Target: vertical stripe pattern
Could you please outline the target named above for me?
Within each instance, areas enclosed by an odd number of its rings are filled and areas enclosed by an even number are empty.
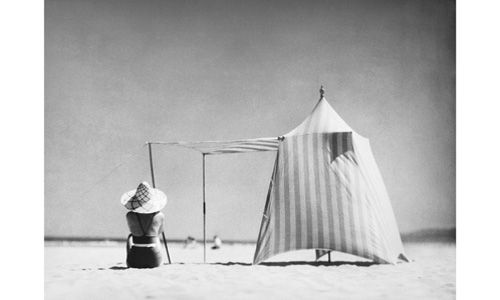
[[[274,255],[287,251],[303,249],[319,249],[341,251],[381,262],[395,262],[388,250],[391,246],[385,232],[392,232],[386,228],[392,222],[381,222],[389,212],[382,206],[378,205],[380,191],[373,191],[377,183],[370,182],[373,170],[369,170],[361,163],[366,156],[359,156],[354,148],[352,132],[338,132],[334,133],[313,133],[287,137],[279,143],[278,156],[269,191],[265,214],[269,225],[262,223],[253,263],[259,263]],[[319,256],[327,251],[318,251]]]

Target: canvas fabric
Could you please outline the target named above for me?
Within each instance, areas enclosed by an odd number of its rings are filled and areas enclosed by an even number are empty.
[[[385,187],[372,154],[368,140],[355,133],[333,110],[325,99],[321,99],[309,117],[295,129],[279,141],[277,156],[267,198],[254,258],[255,265],[275,255],[289,251],[304,249],[318,249],[339,251],[356,255],[381,263],[396,263],[400,257],[405,257],[398,229]],[[338,132],[334,130],[349,130]]]
[[[187,142],[183,141],[173,142],[154,142],[154,144],[159,144],[183,147],[198,151],[206,155],[230,154],[251,152],[272,151],[277,151],[278,147],[278,138],[274,137],[270,138],[245,139],[222,141],[203,141]]]

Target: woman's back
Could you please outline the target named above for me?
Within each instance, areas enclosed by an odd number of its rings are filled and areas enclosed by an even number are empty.
[[[143,236],[147,236],[154,237],[159,235],[163,230],[164,214],[161,212],[157,212],[149,214],[142,214],[131,212],[126,213],[126,217],[129,229],[132,235],[138,237]]]
[[[120,201],[129,211],[126,215],[127,224],[131,233],[127,239],[127,266],[137,268],[151,268],[160,266],[162,262],[160,240],[158,236],[163,230],[164,215],[160,211],[166,204],[167,200],[166,195],[161,191],[155,188],[151,188],[147,182],[142,182],[136,189],[123,194]]]

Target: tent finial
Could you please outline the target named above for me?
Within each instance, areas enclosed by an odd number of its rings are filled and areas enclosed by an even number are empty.
[[[325,91],[323,87],[323,86],[322,84],[319,91],[320,93],[320,98],[321,100],[324,96]]]

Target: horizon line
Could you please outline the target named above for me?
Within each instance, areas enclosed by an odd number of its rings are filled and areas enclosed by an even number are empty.
[[[456,226],[451,228],[432,228],[413,231],[402,233],[400,235],[403,242],[413,242],[436,241],[443,241],[456,242]],[[89,242],[103,242],[107,241],[114,242],[122,242],[126,241],[127,237],[100,237],[78,236],[58,236],[44,235],[44,242],[51,241]],[[225,243],[232,244],[236,243],[243,244],[249,244],[256,243],[258,239],[228,239],[223,242]],[[176,243],[184,243],[186,239],[176,238],[167,239],[167,242]],[[196,239],[197,242],[202,242],[204,239]],[[211,241],[211,239],[207,239],[207,241]]]

